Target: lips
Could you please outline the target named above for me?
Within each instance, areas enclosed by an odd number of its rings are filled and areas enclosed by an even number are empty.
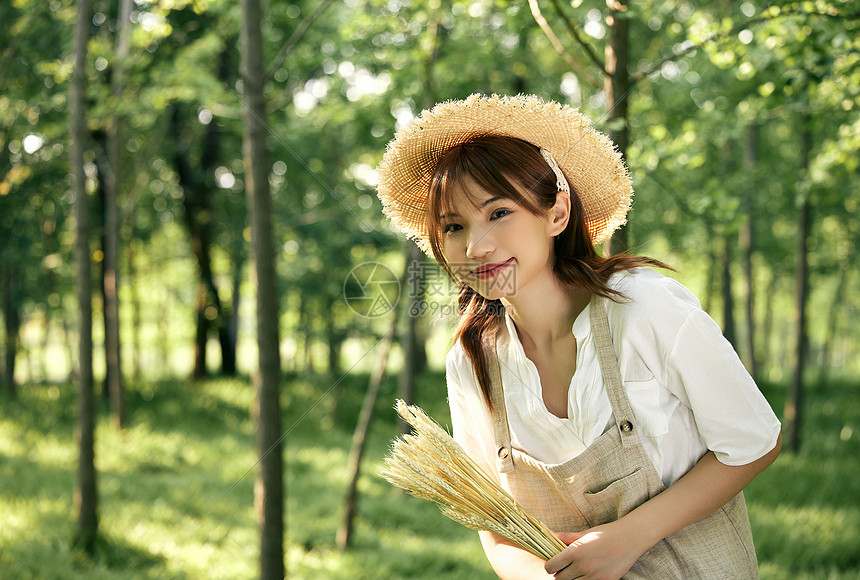
[[[477,268],[472,271],[473,275],[479,279],[488,279],[496,276],[506,269],[515,259],[511,258],[505,261],[493,263],[485,264]]]

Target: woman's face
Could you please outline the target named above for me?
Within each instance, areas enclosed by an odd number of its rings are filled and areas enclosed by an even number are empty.
[[[527,287],[554,282],[553,265],[554,261],[553,238],[565,228],[567,220],[564,215],[561,220],[555,206],[544,216],[535,215],[511,199],[498,196],[481,188],[470,179],[453,196],[453,205],[441,217],[443,249],[450,266],[459,279],[487,299],[513,298]],[[556,205],[565,206],[567,200],[560,200]],[[517,186],[523,196],[530,194]]]

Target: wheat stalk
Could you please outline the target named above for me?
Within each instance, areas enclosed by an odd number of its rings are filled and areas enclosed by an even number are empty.
[[[398,414],[415,429],[415,433],[394,441],[390,454],[384,459],[387,466],[380,474],[389,482],[420,498],[434,501],[447,517],[471,529],[495,532],[544,560],[548,560],[566,547],[545,525],[527,511],[511,496],[491,479],[465,452],[446,431],[431,419],[419,408],[398,400],[396,406]]]

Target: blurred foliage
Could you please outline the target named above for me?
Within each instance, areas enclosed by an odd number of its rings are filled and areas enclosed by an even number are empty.
[[[715,3],[647,1],[629,7],[631,44],[630,145],[626,154],[638,196],[629,220],[634,247],[666,259],[715,312],[720,300],[709,274],[726,238],[753,219],[758,321],[776,317],[760,338],[772,347],[764,366],[778,379],[789,361],[784,336],[789,320],[798,200],[808,196],[814,206],[811,251],[813,303],[822,306],[841,292],[837,332],[813,319],[812,358],[829,349],[831,363],[850,373],[859,369],[848,353],[857,345],[857,277],[841,273],[853,263],[858,239],[858,167],[860,80],[859,2],[836,1]],[[373,260],[401,269],[403,241],[390,230],[374,194],[376,164],[397,127],[435,102],[476,92],[534,93],[578,106],[606,130],[604,93],[570,71],[535,22],[526,3],[503,0],[349,0],[345,2],[271,2],[263,28],[270,76],[267,86],[274,205],[287,368],[334,371],[355,361],[340,360],[341,345],[372,344],[388,323],[355,316],[343,299],[343,283],[352,267]],[[228,0],[135,0],[132,16],[132,48],[125,64],[123,99],[111,96],[117,2],[95,0],[89,53],[87,118],[93,141],[86,154],[89,193],[95,198],[103,176],[104,130],[115,114],[125,122],[120,195],[124,260],[121,274],[124,344],[142,371],[188,372],[194,320],[194,261],[181,229],[186,208],[173,157],[181,153],[193,164],[203,159],[206,136],[215,133],[220,141],[214,166],[202,178],[209,188],[210,208],[203,218],[213,225],[213,269],[225,304],[241,291],[240,342],[248,347],[250,294],[238,282],[246,277],[248,231],[245,213],[238,37],[239,7]],[[14,274],[13,301],[23,324],[19,377],[67,376],[74,364],[61,345],[72,332],[71,194],[67,186],[67,114],[74,1],[13,0],[0,6],[0,87],[0,257]],[[606,43],[605,2],[574,0],[567,4],[540,3],[544,14],[570,54],[596,79],[603,74],[569,32],[572,27],[599,63]],[[810,171],[802,176],[798,167],[800,113],[809,113],[814,142]],[[759,132],[755,166],[745,165],[750,127]],[[101,260],[100,243],[92,241],[94,262]]]

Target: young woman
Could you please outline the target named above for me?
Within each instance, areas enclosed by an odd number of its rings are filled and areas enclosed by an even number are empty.
[[[379,193],[385,213],[460,284],[460,320],[447,361],[448,393],[455,439],[525,507],[558,533],[568,547],[546,563],[488,531],[480,534],[490,564],[501,578],[756,578],[757,564],[742,489],[777,457],[781,444],[779,422],[717,326],[686,288],[650,268],[663,266],[654,260],[627,256],[601,257],[594,248],[624,222],[633,195],[628,173],[614,145],[574,109],[531,97],[475,96],[438,105],[399,131],[379,166]]]

